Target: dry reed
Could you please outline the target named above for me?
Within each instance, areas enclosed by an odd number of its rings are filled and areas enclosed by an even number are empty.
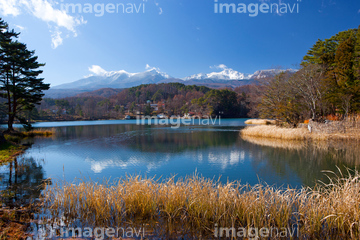
[[[250,119],[246,121],[245,120],[245,124],[260,125],[274,125],[276,124],[276,120],[260,119]]]
[[[188,235],[187,231],[191,231],[194,236],[214,236],[214,226],[235,227],[281,228],[296,225],[299,229],[300,238],[313,239],[328,238],[335,239],[359,239],[360,215],[360,176],[357,171],[347,177],[341,174],[335,178],[330,178],[330,184],[320,184],[314,188],[282,189],[260,184],[254,186],[242,185],[238,182],[231,182],[226,184],[196,176],[175,181],[173,177],[165,181],[143,178],[139,176],[127,177],[111,183],[107,182],[103,184],[84,181],[78,184],[65,183],[47,188],[44,194],[45,208],[52,221],[65,221],[66,225],[79,224],[90,226],[117,226],[131,222],[149,223],[154,221],[164,225],[172,223],[182,231],[178,235]]]
[[[305,139],[314,140],[330,140],[328,139],[337,140],[360,140],[360,129],[352,128],[346,128],[346,131],[341,132],[339,131],[334,131],[330,132],[317,130],[310,133],[307,128],[288,128],[276,126],[265,126],[253,126],[244,128],[240,132],[241,136],[245,136],[256,137],[277,139],[288,140],[307,140]],[[330,128],[333,125],[329,125]],[[312,128],[315,129],[315,127]]]
[[[33,137],[40,136],[47,137],[52,136],[55,132],[55,128],[50,129],[52,130],[44,129],[35,129],[27,132],[23,131],[20,133],[22,136],[23,137]]]
[[[310,134],[308,130],[304,128],[283,128],[276,126],[253,126],[251,127],[247,127],[241,130],[240,133],[243,136],[261,137],[266,138],[273,138],[287,140],[304,140],[310,138]]]

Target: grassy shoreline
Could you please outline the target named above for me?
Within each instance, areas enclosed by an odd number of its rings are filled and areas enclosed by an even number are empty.
[[[36,129],[38,130],[34,130],[27,132],[22,132],[18,131],[10,133],[5,133],[4,136],[6,141],[4,143],[0,144],[0,164],[4,164],[9,162],[19,155],[21,155],[27,148],[28,147],[20,144],[23,139],[37,137],[39,136],[44,137],[49,137],[53,135],[55,131],[53,130],[55,129],[50,130]]]
[[[3,204],[3,200],[7,199],[10,196],[7,196],[7,192],[0,191],[0,239],[26,239],[29,237],[31,237],[28,231],[30,224],[34,219],[33,215],[35,211],[35,206],[26,204],[26,205],[19,206],[18,202],[12,203],[15,205],[8,206]],[[23,153],[30,146],[25,146],[20,143],[23,139],[35,137],[40,136],[45,137],[49,137],[53,135],[55,131],[53,130],[44,130],[40,129],[27,132],[13,132],[9,134],[7,133],[4,134],[5,142],[0,144],[0,165],[6,164],[12,162],[15,158]]]
[[[345,133],[336,132],[332,133],[320,132],[312,132],[311,134],[307,128],[285,128],[272,125],[271,126],[267,125],[261,125],[257,126],[249,126],[245,128],[240,131],[240,135],[244,137],[247,136],[251,137],[266,138],[278,139],[287,140],[343,140],[360,140],[360,131],[349,131]]]
[[[0,145],[0,164],[3,164],[12,161],[14,158],[23,153],[26,148],[26,147],[12,143],[8,142],[4,142],[6,143]]]
[[[333,237],[332,239],[347,239],[360,237],[360,212],[359,208],[360,200],[360,175],[356,171],[351,177],[344,177],[340,174],[337,178],[328,184],[319,185],[313,188],[291,189],[278,189],[271,186],[259,184],[254,186],[242,185],[238,182],[232,182],[225,184],[216,181],[195,176],[176,181],[172,178],[165,181],[156,180],[137,176],[121,179],[111,183],[107,182],[103,184],[85,181],[78,184],[64,183],[50,187],[44,192],[45,209],[50,213],[54,221],[62,219],[70,224],[75,222],[83,226],[120,226],[127,223],[145,223],[156,222],[160,224],[172,224],[171,229],[181,229],[180,235],[214,236],[214,226],[254,228],[282,228],[297,225],[302,238],[318,239],[325,237]]]

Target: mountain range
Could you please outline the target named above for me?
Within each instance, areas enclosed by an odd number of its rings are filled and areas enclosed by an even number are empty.
[[[104,88],[110,88],[119,89],[128,88],[144,84],[155,84],[177,82],[187,85],[194,85],[205,86],[213,88],[221,88],[228,87],[233,88],[250,84],[259,79],[265,78],[279,73],[285,71],[295,72],[297,70],[291,69],[285,70],[277,69],[259,70],[252,74],[244,74],[230,68],[224,68],[221,72],[201,73],[183,78],[174,78],[156,68],[151,68],[143,72],[135,73],[130,73],[124,70],[108,72],[104,71],[100,73],[90,75],[71,83],[62,84],[57,86],[51,87],[51,89],[45,92],[46,97],[57,98],[74,96],[78,94],[92,91]]]

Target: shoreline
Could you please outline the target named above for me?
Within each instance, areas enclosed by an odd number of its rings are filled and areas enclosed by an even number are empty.
[[[360,140],[360,131],[353,129],[345,133],[336,132],[332,133],[320,132],[311,132],[311,134],[307,128],[284,128],[272,125],[258,125],[254,126],[248,126],[239,131],[241,136],[247,136],[252,137],[273,139],[292,140],[300,141],[307,140],[318,140],[322,141],[327,140]]]
[[[102,121],[125,120],[138,120],[135,118],[131,119],[117,118],[100,118],[98,119],[64,119],[44,120],[40,120],[32,121],[29,123],[34,124],[38,123],[55,122],[72,122],[91,121]],[[221,117],[221,119],[245,119],[249,120],[249,118],[242,117],[234,118]],[[4,125],[7,123],[5,122],[0,122],[0,125]],[[187,119],[182,117],[181,117],[179,118],[173,118],[176,119]],[[197,119],[208,119],[206,118],[194,118]],[[13,124],[21,124],[17,122]],[[212,117],[215,118],[217,117]],[[153,115],[152,117],[154,117]]]
[[[6,142],[4,145],[0,145],[0,165],[6,164],[14,160],[14,158],[15,158],[23,153],[24,153],[27,148],[26,146],[15,144],[10,142]]]
[[[49,137],[53,135],[55,131],[56,130],[49,130],[37,129],[39,130],[34,130],[27,132],[14,132],[10,134],[8,133],[4,134],[5,140],[5,142],[1,143],[0,146],[0,165],[3,165],[8,163],[12,161],[18,156],[24,153],[26,149],[30,147],[26,144],[21,144],[21,141],[28,138],[41,137]]]

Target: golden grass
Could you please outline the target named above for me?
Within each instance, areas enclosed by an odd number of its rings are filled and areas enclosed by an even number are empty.
[[[37,129],[29,131],[20,131],[23,129],[19,129],[16,131],[8,133],[4,133],[4,135],[5,139],[9,142],[16,143],[21,143],[22,140],[26,138],[41,137],[50,137],[54,135],[56,130],[54,129],[56,128],[53,128],[49,130],[47,129]]]
[[[323,123],[319,122],[311,121],[305,121],[308,125],[302,124],[302,127],[298,128],[289,128],[277,126],[257,126],[247,127],[241,131],[241,135],[245,136],[267,138],[287,140],[303,140],[307,139],[316,140],[360,140],[360,115],[352,115],[340,121],[328,121]],[[266,122],[270,120],[249,120],[245,122],[247,124],[270,125]],[[311,130],[311,134],[307,128],[310,124]],[[277,123],[274,120],[270,123]]]
[[[103,184],[84,181],[78,184],[65,183],[48,188],[44,193],[45,209],[53,221],[63,221],[67,224],[84,224],[88,226],[119,226],[124,223],[135,222],[147,223],[154,222],[166,225],[172,223],[181,230],[180,235],[193,234],[197,236],[214,236],[214,226],[234,227],[277,228],[288,227],[294,224],[298,225],[302,237],[316,239],[327,237],[329,239],[359,239],[360,235],[359,225],[360,221],[360,174],[356,172],[346,178],[341,174],[328,184],[320,184],[314,188],[288,189],[278,189],[270,186],[258,184],[254,186],[242,185],[238,182],[231,182],[226,184],[196,176],[191,177],[176,181],[172,178],[165,181],[156,180],[137,176],[124,178],[111,183],[107,182]]]
[[[250,119],[246,121],[245,120],[245,124],[260,125],[274,125],[276,124],[276,120],[260,119]]]
[[[318,131],[310,133],[307,128],[288,128],[276,126],[266,126],[262,125],[260,126],[256,126],[246,127],[239,132],[242,137],[247,136],[251,137],[266,138],[288,140],[304,140],[308,139],[313,140],[360,140],[360,129],[347,129],[345,133],[337,132],[330,133],[322,132]]]
[[[55,133],[55,129],[54,128],[50,130],[46,129],[37,129],[26,132],[21,132],[21,135],[24,137],[34,137],[38,136],[47,137],[51,136]]]
[[[247,127],[241,130],[240,133],[243,136],[259,137],[266,138],[271,138],[287,140],[302,140],[309,139],[311,134],[310,134],[308,130],[304,128],[283,128],[276,126],[265,126],[261,125],[263,126],[255,126]]]

